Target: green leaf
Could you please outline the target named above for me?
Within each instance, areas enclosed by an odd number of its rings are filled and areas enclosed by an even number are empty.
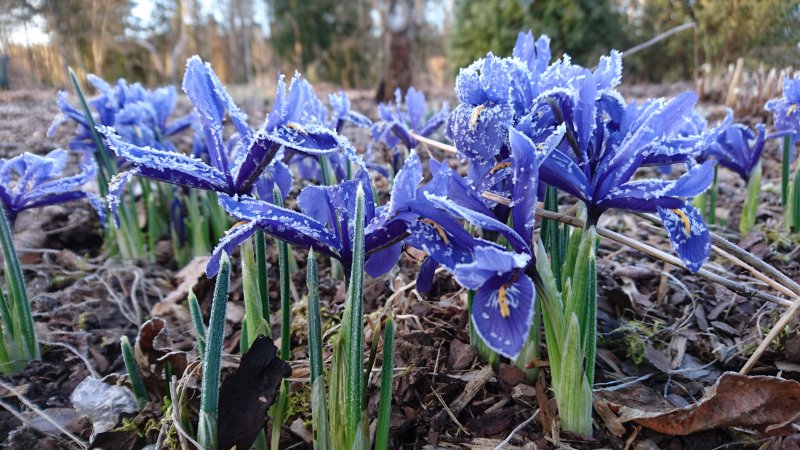
[[[363,294],[364,249],[364,231],[365,227],[364,216],[364,193],[360,184],[356,196],[356,204],[354,221],[353,256],[353,261],[349,283],[342,330],[347,363],[346,372],[345,414],[346,418],[348,448],[352,447],[361,422],[363,399],[365,395],[364,370]]]
[[[98,181],[101,195],[104,197],[108,194],[108,182],[116,173],[115,163],[110,157],[102,139],[99,133],[96,129],[96,124],[87,103],[81,87],[76,75],[70,66],[68,72],[69,77],[80,103],[81,107],[90,129],[95,145],[94,155],[98,166]]]
[[[230,278],[230,261],[225,253],[221,259],[220,269],[217,276],[210,317],[207,342],[203,368],[203,375],[201,389],[201,401],[200,420],[198,434],[198,441],[203,449],[210,450],[215,450],[217,446],[217,435],[216,430],[219,390],[221,356],[223,343],[226,308]]]
[[[564,344],[565,351],[561,365],[561,377],[556,389],[556,396],[561,424],[563,430],[587,436],[592,436],[592,392],[583,370],[584,354],[580,345],[580,325],[577,315],[571,314]]]
[[[794,232],[800,231],[800,164],[799,162],[795,171],[794,178],[791,189],[792,191],[790,199],[791,201],[792,227],[791,227]]]
[[[309,349],[310,371],[310,380],[313,384],[317,379],[323,375],[323,352],[320,302],[316,256],[314,251],[310,249],[306,268],[307,272],[308,304],[308,329]]]
[[[375,446],[375,450],[387,450],[388,448],[392,394],[392,386],[394,362],[394,326],[393,317],[390,312],[386,320],[385,324],[383,348],[383,358],[381,368],[380,399],[379,401],[377,425],[376,429]]]
[[[331,438],[328,427],[325,382],[324,377],[318,377],[312,384],[311,401],[313,440],[314,450],[326,450],[331,448]]]
[[[783,139],[782,152],[782,157],[781,164],[782,162],[781,179],[781,194],[782,206],[785,211],[789,204],[789,191],[791,171],[790,164],[791,166],[791,137],[786,135]]]
[[[120,343],[124,364],[126,368],[133,392],[139,404],[140,410],[148,401],[147,392],[140,374],[135,358],[133,349],[126,335],[120,338]]]
[[[198,301],[196,296],[192,289],[189,291],[188,300],[190,313],[198,342],[198,347],[201,358],[204,360],[206,348],[206,331]]]
[[[749,233],[753,228],[755,224],[758,212],[759,200],[759,196],[761,188],[762,174],[762,167],[760,161],[753,169],[747,184],[747,192],[740,220],[739,227],[740,233],[745,234]]]
[[[242,353],[245,353],[257,336],[261,334],[266,334],[267,326],[263,318],[262,303],[260,296],[260,289],[258,277],[258,269],[253,246],[255,239],[249,239],[240,246],[241,252],[244,306],[245,306],[245,313],[243,327],[246,326],[247,330],[247,334],[242,333],[242,342],[243,346]]]
[[[267,247],[265,233],[259,229],[255,235],[256,259],[258,270],[258,282],[263,318],[269,325],[270,317],[269,295],[268,288],[268,274],[267,251]]]
[[[32,318],[31,309],[24,278],[16,251],[13,245],[13,236],[7,217],[5,209],[0,204],[0,245],[4,259],[5,275],[8,291],[8,315],[11,320],[3,325],[4,330],[9,330],[13,342],[7,342],[6,346],[13,359],[13,364],[1,367],[7,374],[23,368],[27,362],[40,358],[40,352]],[[3,316],[7,315],[4,311]]]

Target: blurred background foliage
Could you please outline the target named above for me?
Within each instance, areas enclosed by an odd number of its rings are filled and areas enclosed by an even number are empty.
[[[592,67],[599,56],[614,48],[624,50],[684,23],[693,22],[697,25],[625,60],[627,81],[656,81],[691,80],[714,71],[725,71],[742,56],[746,68],[796,66],[800,58],[800,1],[785,0],[218,0],[0,0],[0,52],[11,55],[12,84],[65,86],[67,65],[108,78],[124,77],[152,84],[180,81],[185,59],[194,53],[210,61],[225,83],[250,83],[273,79],[278,70],[290,75],[296,68],[313,82],[325,81],[349,88],[375,88],[377,98],[390,98],[395,86],[406,87],[411,83],[436,87],[448,87],[458,69],[490,51],[503,55],[509,54],[521,29],[551,36],[554,56],[570,54],[576,62]]]

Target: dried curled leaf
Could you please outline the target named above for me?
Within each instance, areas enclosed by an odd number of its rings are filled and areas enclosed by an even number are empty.
[[[235,448],[240,449],[250,448],[265,423],[268,409],[274,402],[282,379],[291,375],[291,366],[277,357],[277,349],[270,337],[258,336],[247,353],[243,354],[239,367],[225,379],[220,388],[218,424],[218,448],[223,449]]]
[[[615,391],[600,391],[595,401],[596,405],[606,406],[617,415],[616,419],[604,417],[607,421],[611,419],[621,423],[631,421],[661,433],[672,435],[686,435],[705,430],[734,426],[752,428],[766,435],[786,435],[794,433],[794,425],[800,422],[800,383],[771,376],[746,376],[734,373],[724,373],[699,402],[680,408],[674,408],[650,389],[641,386]]]

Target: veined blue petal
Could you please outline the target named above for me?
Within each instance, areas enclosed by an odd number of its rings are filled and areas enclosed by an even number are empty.
[[[221,259],[223,252],[230,256],[234,249],[254,234],[257,229],[257,223],[254,219],[253,221],[236,223],[233,228],[229,229],[225,236],[221,240],[212,252],[206,267],[206,274],[209,278],[214,276],[218,273]]]
[[[273,204],[268,202],[250,197],[242,196],[235,198],[223,193],[219,193],[219,202],[229,214],[240,221],[256,221],[258,227],[268,233],[293,245],[306,248],[311,248],[329,255],[334,255],[341,251],[341,243],[335,235],[325,228],[323,224],[305,215]]]
[[[395,176],[389,203],[389,209],[394,212],[407,208],[408,204],[416,199],[417,193],[417,189],[423,177],[423,169],[418,155],[416,151],[412,151],[399,172]]]
[[[121,172],[117,174],[110,180],[106,200],[114,218],[116,227],[119,228],[120,222],[118,214],[118,210],[126,184],[135,176],[139,175],[139,170],[135,168],[125,172]]]
[[[364,269],[366,273],[375,278],[389,272],[397,263],[401,255],[403,245],[401,241],[399,243],[392,245],[381,250],[368,257],[365,263]]]
[[[587,202],[592,199],[592,194],[589,190],[589,182],[584,173],[574,160],[559,150],[554,150],[542,163],[539,169],[539,173],[541,180],[581,199],[582,201]]]
[[[510,280],[503,277],[495,277],[483,285],[476,291],[472,304],[472,320],[477,333],[490,349],[511,359],[516,358],[527,339],[534,312],[535,292],[534,286],[528,276],[521,273]]]
[[[123,141],[112,128],[104,127],[98,127],[99,132],[104,135],[110,148],[119,156],[139,167],[139,173],[143,176],[178,185],[195,188],[225,192],[229,190],[225,175],[215,168],[208,165],[201,161],[179,153],[155,149],[148,147],[141,148]]]
[[[408,113],[409,123],[412,129],[417,130],[421,129],[427,108],[426,99],[424,93],[418,91],[411,86],[406,93],[406,109]]]
[[[658,208],[658,212],[671,241],[674,250],[686,266],[689,271],[693,273],[697,272],[708,259],[710,254],[711,244],[710,234],[699,211],[686,202],[681,208],[672,209]]]
[[[531,260],[530,254],[524,253],[517,253],[498,248],[493,245],[481,245],[474,248],[474,258],[469,262],[456,265],[453,271],[453,275],[460,284],[469,289],[478,289],[495,277],[512,274],[515,270],[525,268]]]
[[[426,198],[439,208],[446,211],[455,216],[463,219],[486,230],[495,231],[500,233],[508,240],[510,245],[518,252],[525,252],[530,251],[529,246],[523,238],[512,229],[503,223],[493,217],[484,215],[459,205],[447,198],[428,194]]]
[[[429,256],[426,256],[421,263],[416,280],[416,288],[418,292],[430,292],[432,288],[436,269],[437,269],[439,265],[434,259]]]

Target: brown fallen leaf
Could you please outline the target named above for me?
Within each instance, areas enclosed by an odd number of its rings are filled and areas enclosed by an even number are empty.
[[[269,408],[274,402],[282,379],[289,376],[292,372],[290,365],[277,357],[277,348],[271,339],[262,335],[256,338],[249,351],[242,356],[239,367],[226,378],[220,387],[218,421],[218,448],[227,450],[232,448],[249,449],[257,437],[259,431],[263,429]]]
[[[729,372],[722,375],[718,380],[698,402],[682,408],[675,408],[653,391],[641,385],[615,391],[598,391],[595,403],[601,402],[616,414],[619,424],[631,421],[661,433],[672,435],[686,435],[705,430],[735,426],[755,429],[763,434],[779,436],[795,433],[794,426],[800,422],[800,382],[767,376],[746,376]],[[613,418],[603,417],[607,421]]]
[[[161,301],[154,306],[154,308],[165,308],[165,305],[182,301],[186,299],[190,290],[205,273],[205,269],[209,258],[208,256],[198,256],[193,258],[190,262],[175,275],[176,279],[179,280],[178,286]]]

